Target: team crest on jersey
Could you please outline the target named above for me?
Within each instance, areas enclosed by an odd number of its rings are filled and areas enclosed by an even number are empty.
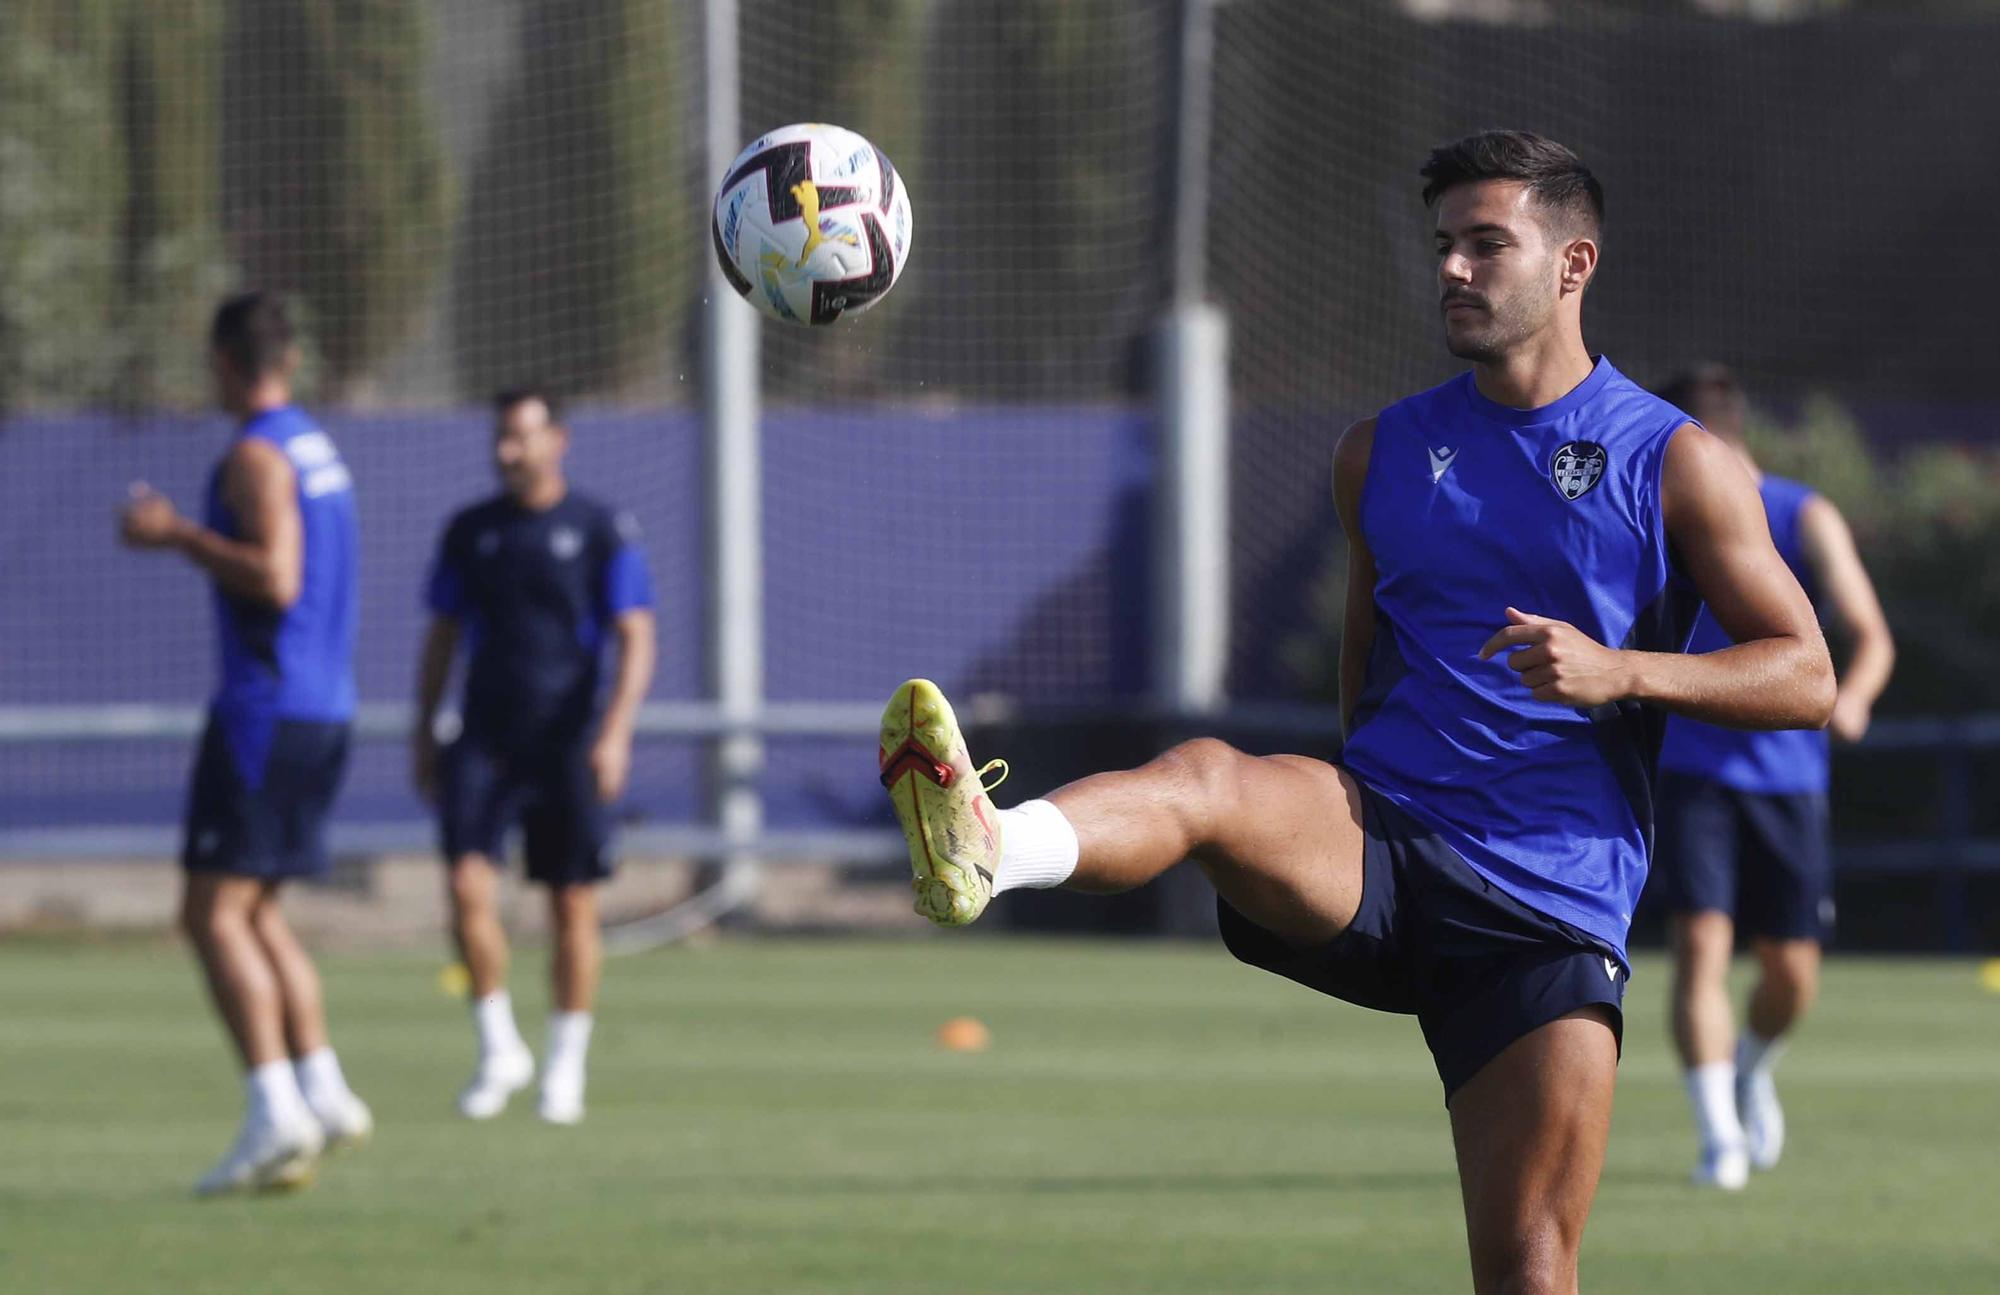
[[[1601,481],[1608,463],[1608,455],[1603,446],[1592,442],[1572,441],[1556,449],[1550,474],[1556,486],[1566,499],[1573,501],[1581,497]]]
[[[565,561],[575,558],[582,551],[584,542],[582,534],[574,528],[564,526],[555,528],[551,534],[550,543],[552,552],[557,559]]]

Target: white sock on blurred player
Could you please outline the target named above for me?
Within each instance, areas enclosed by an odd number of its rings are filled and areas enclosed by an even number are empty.
[[[1002,852],[993,883],[993,894],[1021,888],[1053,888],[1068,879],[1077,867],[1080,847],[1074,828],[1053,802],[1037,799],[1000,812]]]
[[[460,1113],[470,1119],[491,1119],[502,1112],[512,1094],[530,1083],[534,1074],[534,1060],[516,1025],[508,992],[501,990],[474,1000],[472,1011],[479,1041],[479,1061],[474,1075],[457,1100]]]
[[[1751,1161],[1759,1169],[1772,1169],[1781,1157],[1785,1135],[1784,1116],[1776,1094],[1773,1072],[1786,1047],[1783,1039],[1767,1039],[1746,1028],[1739,1036],[1736,1065],[1736,1099]]]
[[[504,989],[474,1000],[473,1012],[482,1058],[526,1052],[527,1048],[516,1023],[509,993]]]
[[[593,1023],[593,1016],[587,1012],[556,1012],[550,1018],[540,1109],[541,1118],[552,1123],[574,1123],[582,1118],[586,1060]]]
[[[245,1078],[247,1110],[250,1121],[289,1127],[315,1120],[291,1063],[282,1059],[250,1069]]]
[[[1747,1182],[1749,1166],[1745,1134],[1737,1109],[1736,1068],[1732,1062],[1716,1062],[1693,1067],[1684,1076],[1701,1143],[1701,1159],[1694,1174],[1697,1182],[1736,1191]]]

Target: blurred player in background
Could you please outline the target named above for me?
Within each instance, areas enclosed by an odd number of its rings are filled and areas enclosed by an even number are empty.
[[[1666,709],[1745,727],[1821,726],[1834,702],[1833,674],[1811,605],[1773,547],[1751,484],[1729,448],[1585,349],[1580,306],[1599,263],[1602,188],[1563,146],[1522,132],[1487,132],[1435,150],[1423,167],[1447,348],[1472,370],[1349,428],[1334,451],[1334,496],[1351,552],[1340,673],[1348,737],[1338,766],[1300,757],[1253,758],[1211,738],[1182,744],[1139,770],[1094,776],[1002,813],[993,807],[944,697],[925,680],[904,683],[884,713],[880,769],[910,845],[919,912],[952,926],[976,920],[993,894],[1028,885],[1109,893],[1145,883],[1186,857],[1197,859],[1218,891],[1224,939],[1236,957],[1347,1001],[1417,1016],[1447,1094],[1477,1291],[1574,1293],[1580,1242],[1604,1158],[1620,1042],[1627,928],[1646,872],[1653,774]],[[1734,646],[1685,655],[1698,593],[1732,635]]]
[[[221,675],[196,760],[185,822],[183,924],[196,946],[210,989],[247,1069],[248,1110],[233,1148],[196,1186],[204,1194],[306,1182],[323,1147],[365,1139],[373,1126],[368,1108],[349,1090],[327,1036],[320,978],[280,912],[279,891],[284,881],[326,873],[324,822],[344,774],[354,697],[358,533],[351,477],[331,438],[291,402],[291,377],[297,358],[292,329],[279,300],[252,293],[222,303],[211,326],[211,359],[221,406],[239,422],[233,441],[210,477],[203,525],[180,515],[168,499],[139,483],[122,515],[121,536],[131,547],[178,550],[213,580]]]
[[[1812,731],[1747,732],[1723,729],[1676,715],[1669,723],[1661,757],[1655,873],[1670,915],[1674,969],[1670,1003],[1673,1030],[1701,1143],[1695,1181],[1732,1190],[1744,1187],[1751,1167],[1772,1168],[1783,1150],[1784,1123],[1772,1076],[1786,1036],[1817,997],[1821,949],[1833,922],[1826,734]],[[1828,728],[1837,741],[1860,741],[1893,667],[1894,645],[1878,599],[1839,509],[1805,485],[1761,472],[1743,439],[1744,395],[1730,370],[1712,362],[1676,376],[1660,394],[1702,424],[1737,454],[1756,482],[1775,547],[1816,604],[1852,644]],[[1747,1028],[1736,1038],[1726,979],[1737,932],[1753,938],[1760,974],[1747,1003]],[[1729,645],[1729,636],[1704,612],[1688,650],[1707,653]]]
[[[543,1120],[568,1125],[582,1119],[586,1057],[601,966],[596,886],[612,873],[610,807],[626,788],[635,719],[652,677],[656,649],[651,580],[632,520],[568,488],[562,463],[570,438],[549,395],[523,389],[497,397],[493,454],[503,491],[455,516],[444,532],[427,588],[432,619],[422,649],[413,745],[414,781],[439,810],[457,945],[470,977],[478,1045],[477,1068],[457,1103],[466,1118],[491,1119],[534,1077],[534,1059],[519,1033],[506,987],[509,949],[497,902],[503,836],[517,820],[522,829],[527,876],[549,888],[553,936],[553,998],[539,1109]],[[459,737],[440,753],[434,734],[435,719],[461,638],[469,649]],[[617,640],[617,666],[607,699],[600,702],[603,648],[607,638]]]

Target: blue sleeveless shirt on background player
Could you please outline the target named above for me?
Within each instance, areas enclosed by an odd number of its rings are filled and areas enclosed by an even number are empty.
[[[1633,701],[1608,704],[1589,713],[1534,699],[1504,658],[1478,659],[1481,646],[1506,623],[1505,607],[1568,622],[1609,647],[1675,652],[1685,648],[1699,599],[1673,569],[1662,515],[1661,476],[1667,444],[1688,417],[1598,359],[1588,379],[1550,406],[1519,411],[1482,396],[1469,373],[1383,410],[1377,420],[1358,521],[1377,565],[1376,628],[1364,686],[1341,762],[1369,788],[1426,828],[1501,892],[1600,941],[1622,961],[1631,916],[1646,876],[1653,821],[1652,782],[1666,714]]]
[[[1660,759],[1662,769],[1709,779],[1743,791],[1769,795],[1790,795],[1825,792],[1829,782],[1829,743],[1824,730],[1747,731],[1728,729],[1676,716],[1670,719]],[[1759,485],[1775,547],[1815,605],[1819,595],[1802,547],[1799,520],[1804,507],[1816,494],[1802,483],[1765,474]],[[1710,652],[1731,646],[1732,640],[1705,609],[1698,619],[1689,652]]]
[[[351,477],[332,439],[301,411],[290,406],[254,415],[240,428],[239,437],[266,440],[286,454],[296,476],[296,497],[302,523],[302,579],[298,599],[286,609],[232,595],[217,583],[214,595],[221,679],[211,707],[247,784],[256,786],[278,721],[289,720],[344,724],[352,719],[357,701],[354,672],[358,595],[358,525]],[[242,539],[240,523],[222,496],[222,465],[218,464],[207,485],[206,524],[230,539]]]

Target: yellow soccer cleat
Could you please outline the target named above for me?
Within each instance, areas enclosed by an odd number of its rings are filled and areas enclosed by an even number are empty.
[[[997,760],[974,772],[952,708],[936,685],[927,679],[912,679],[899,686],[883,711],[879,755],[880,779],[889,793],[908,845],[914,875],[915,911],[940,925],[961,926],[977,920],[989,901],[1002,850],[999,818],[983,778],[997,771],[994,787],[1007,776],[1005,762]]]

